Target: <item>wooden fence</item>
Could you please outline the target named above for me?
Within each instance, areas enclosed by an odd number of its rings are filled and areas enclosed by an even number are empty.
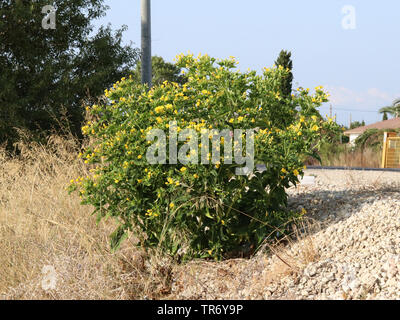
[[[400,168],[400,137],[394,136],[390,133],[385,134],[382,156],[382,168]]]

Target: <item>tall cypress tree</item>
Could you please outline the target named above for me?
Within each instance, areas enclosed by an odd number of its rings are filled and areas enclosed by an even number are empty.
[[[382,118],[383,121],[388,120],[388,117],[386,112],[384,112],[383,115],[383,120]]]
[[[291,58],[291,52],[286,51],[282,50],[279,55],[277,61],[276,59],[275,64],[277,67],[281,66],[285,69],[289,69],[290,71],[289,73],[286,77],[282,79],[281,88],[281,95],[285,97],[289,97],[290,96],[292,92],[292,88],[293,74],[292,75],[293,64]]]

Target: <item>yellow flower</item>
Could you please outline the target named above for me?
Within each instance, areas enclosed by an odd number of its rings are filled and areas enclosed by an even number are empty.
[[[154,110],[157,114],[160,113],[162,113],[164,109],[164,107],[162,106],[158,106],[160,107],[156,107]]]
[[[140,156],[137,157],[139,160],[142,159],[142,155],[138,155]]]
[[[287,173],[286,169],[284,168],[282,168],[281,172],[283,173]]]
[[[187,168],[185,167],[183,167],[179,170],[183,173],[187,171]]]
[[[320,128],[316,125],[315,124],[312,128],[312,131],[318,131],[319,129]]]
[[[142,179],[138,179],[137,181],[139,184],[143,182],[143,180]]]
[[[196,179],[198,179],[200,177],[196,174],[195,174],[192,176]]]
[[[298,176],[299,174],[298,170],[296,169],[294,170],[293,171],[294,175]]]
[[[174,203],[170,203],[169,207],[172,209],[176,206],[175,205]]]

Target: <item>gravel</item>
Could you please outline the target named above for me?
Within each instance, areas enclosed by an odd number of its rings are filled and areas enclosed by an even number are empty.
[[[254,258],[231,260],[219,263],[201,262],[194,262],[176,270],[172,290],[172,297],[179,299],[302,299],[306,300],[359,299],[400,299],[400,173],[391,172],[318,170],[306,170],[306,176],[315,176],[315,184],[302,185],[288,189],[289,197],[289,207],[294,210],[305,208],[310,221],[315,221],[299,239],[287,245],[275,248],[272,255],[260,251]]]

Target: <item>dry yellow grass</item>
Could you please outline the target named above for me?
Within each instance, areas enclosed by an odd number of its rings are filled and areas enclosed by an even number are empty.
[[[360,167],[376,168],[380,168],[381,154],[382,153],[370,148],[368,148],[363,151],[359,150],[352,152],[346,152],[339,154],[339,156],[333,159],[331,165],[334,166]]]
[[[371,148],[367,148],[362,151],[359,149],[352,151],[350,147],[347,148],[337,153],[330,154],[329,156],[323,156],[323,166],[333,166],[356,167],[379,168],[381,164],[381,152]],[[320,164],[318,160],[310,158],[307,162],[307,165],[314,165],[319,166]]]
[[[80,198],[75,194],[69,196],[65,188],[71,179],[87,174],[87,169],[77,157],[78,151],[73,139],[64,139],[54,136],[49,139],[47,146],[35,144],[21,144],[22,154],[17,158],[8,158],[3,149],[0,154],[0,299],[125,299],[158,298],[167,290],[171,267],[165,268],[170,262],[154,257],[150,258],[134,247],[130,241],[125,242],[121,250],[115,253],[109,251],[108,236],[115,226],[111,220],[96,225],[95,218],[91,215],[92,207],[80,205]],[[54,267],[57,277],[56,288],[52,290],[43,290],[42,285],[43,275],[42,270],[45,265]]]

